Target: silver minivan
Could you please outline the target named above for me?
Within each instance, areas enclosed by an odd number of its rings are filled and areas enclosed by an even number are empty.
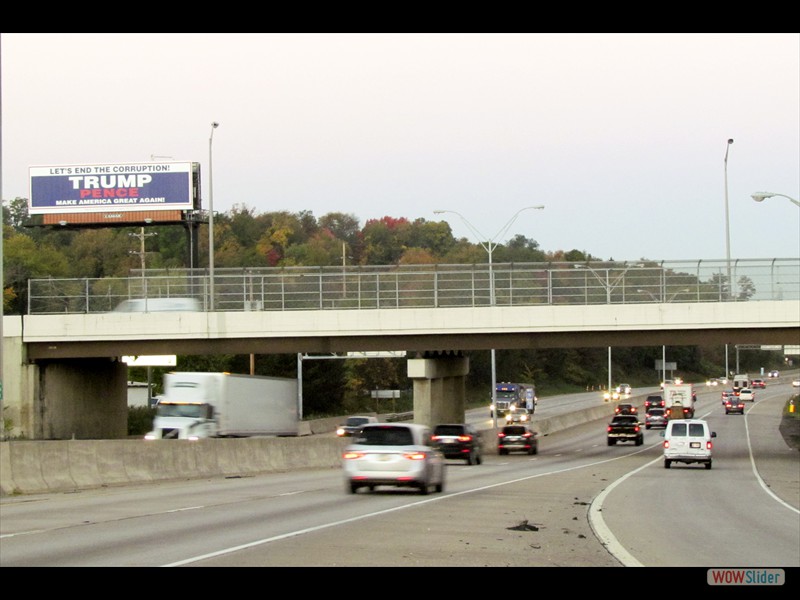
[[[687,464],[698,463],[704,464],[706,469],[712,469],[712,451],[713,447],[712,438],[716,438],[716,432],[711,431],[707,422],[700,419],[677,419],[668,421],[666,429],[662,434],[664,438],[663,447],[664,467],[669,469],[673,462],[679,462]]]

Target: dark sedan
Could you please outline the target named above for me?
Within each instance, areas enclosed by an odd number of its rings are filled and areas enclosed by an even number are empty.
[[[744,414],[744,410],[745,406],[743,401],[736,397],[728,399],[725,403],[725,414]]]

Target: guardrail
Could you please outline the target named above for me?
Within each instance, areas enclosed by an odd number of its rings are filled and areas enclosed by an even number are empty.
[[[668,261],[612,261],[478,264],[474,265],[418,265],[217,269],[213,279],[215,307],[209,306],[211,279],[206,269],[145,270],[133,277],[117,278],[31,279],[28,283],[28,314],[92,313],[113,311],[131,299],[194,299],[199,310],[233,311],[278,311],[360,309],[445,308],[491,306],[567,305],[712,302],[800,299],[800,258],[759,259]]]

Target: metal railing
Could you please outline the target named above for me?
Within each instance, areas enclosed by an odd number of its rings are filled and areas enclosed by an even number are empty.
[[[214,277],[214,311],[269,311],[483,307],[492,305],[490,277],[494,277],[495,305],[505,306],[723,302],[800,299],[800,258],[740,259],[730,261],[731,285],[727,281],[728,265],[727,260],[566,262],[453,265],[417,265],[216,269]],[[124,301],[134,299],[195,298],[201,310],[211,310],[209,272],[201,269],[173,269],[169,270],[147,270],[126,278],[30,279],[28,285],[28,314],[93,313],[114,311]]]

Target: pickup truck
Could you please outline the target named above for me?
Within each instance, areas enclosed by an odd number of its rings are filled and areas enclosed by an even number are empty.
[[[608,446],[613,446],[619,441],[633,441],[637,446],[643,444],[644,436],[642,429],[642,423],[640,423],[637,415],[615,415],[612,420],[607,426],[607,442]]]

